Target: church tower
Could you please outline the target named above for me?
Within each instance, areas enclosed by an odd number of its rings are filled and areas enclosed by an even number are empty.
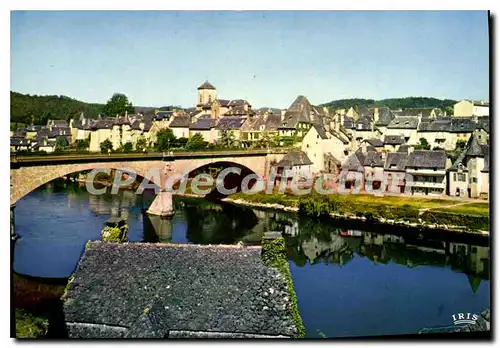
[[[198,110],[211,108],[210,107],[210,105],[215,101],[217,96],[216,93],[216,88],[211,84],[207,81],[205,81],[202,85],[198,87],[198,98],[196,104],[196,106]]]

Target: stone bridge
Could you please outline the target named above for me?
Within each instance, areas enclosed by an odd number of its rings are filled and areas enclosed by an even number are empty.
[[[160,174],[158,183],[158,176],[149,178],[151,182],[161,187],[163,192],[167,178],[173,175],[185,175],[197,169],[210,164],[220,164],[224,167],[235,166],[264,177],[268,175],[270,166],[281,159],[286,152],[282,150],[248,150],[244,151],[236,150],[234,151],[202,152],[187,153],[189,152],[162,154],[122,154],[100,155],[67,155],[11,156],[11,186],[10,201],[12,206],[20,199],[40,186],[57,178],[70,174],[88,170],[105,168],[126,170],[132,172],[141,177],[145,177],[152,168],[157,168]]]

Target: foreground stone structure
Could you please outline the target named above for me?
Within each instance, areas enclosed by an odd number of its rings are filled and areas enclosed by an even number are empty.
[[[285,279],[278,269],[265,265],[261,257],[262,247],[180,245],[176,244],[115,243],[89,242],[63,298],[63,309],[67,334],[71,338],[273,338],[296,337],[298,330],[293,314],[293,306]]]

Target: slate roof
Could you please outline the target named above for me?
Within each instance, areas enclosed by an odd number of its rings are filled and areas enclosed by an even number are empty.
[[[399,152],[389,152],[391,153],[387,153],[385,162],[384,166],[384,170],[401,171],[405,171],[406,166],[409,156],[407,153]]]
[[[400,145],[397,151],[397,152],[401,152],[408,153],[408,151],[410,147],[409,145],[403,144],[401,145]]]
[[[384,145],[398,145],[406,143],[403,137],[404,136],[394,135],[385,135],[384,140]]]
[[[422,116],[422,118],[429,118],[431,114],[431,113],[434,108],[430,107],[432,108],[407,108],[403,110],[402,115],[409,116]]]
[[[391,110],[387,107],[379,107],[378,110],[379,113],[377,122],[374,124],[377,126],[386,126],[393,120],[395,116]]]
[[[190,118],[189,116],[176,116],[169,125],[169,128],[187,128],[189,127],[191,123]]]
[[[298,122],[311,123],[310,115],[312,110],[312,106],[308,100],[305,96],[298,96],[285,113],[284,120],[279,128],[286,129],[296,129]]]
[[[358,119],[365,118],[369,120],[373,120],[373,109],[370,109],[364,106],[359,106],[356,111],[357,111],[358,115]]]
[[[89,127],[91,130],[102,129],[111,129],[115,123],[115,120],[113,119],[103,119],[101,120],[97,120],[93,122],[89,126]]]
[[[382,157],[382,153],[375,151],[368,151],[364,160],[363,166],[383,167],[384,165],[384,161]]]
[[[379,139],[366,139],[362,141],[367,143],[374,147],[383,147],[384,145],[384,143]]]
[[[372,122],[369,118],[365,117],[361,117],[356,121],[354,121],[354,126],[353,128],[358,131],[371,131],[372,129],[372,125],[371,127]]]
[[[416,150],[410,154],[406,167],[408,168],[427,169],[431,169],[435,168],[440,169],[445,169],[447,157],[445,151]]]
[[[254,111],[250,109],[246,111],[243,105],[238,105],[233,107],[224,114],[224,116],[234,116],[253,115],[254,113]]]
[[[470,138],[464,150],[465,150],[465,154],[466,156],[475,157],[484,157],[484,150],[483,145],[487,145],[482,143],[481,143],[478,138],[477,133],[474,133]]]
[[[217,99],[219,103],[220,106],[224,107],[228,107],[228,106],[230,102],[230,100],[222,99]]]
[[[281,123],[281,114],[270,114],[267,116],[266,123],[266,130],[271,130],[273,131],[278,130],[279,127]]]
[[[489,102],[483,101],[479,101],[475,100],[471,102],[474,104],[472,105],[477,106],[488,106],[489,108]]]
[[[426,122],[421,122],[418,127],[418,131],[421,132],[447,132],[451,130],[452,120],[450,119],[438,119]]]
[[[189,129],[194,130],[210,130],[210,129],[215,127],[216,120],[212,118],[199,118],[197,121],[189,126]]]
[[[310,165],[313,163],[303,151],[294,151],[287,154],[277,163],[276,167],[290,167],[297,166]]]
[[[30,143],[31,142],[27,139],[19,137],[11,137],[10,140],[10,145],[13,146],[28,146]]]
[[[345,144],[349,144],[350,141],[347,135],[340,130],[338,133],[335,129],[331,129],[329,132],[332,136],[336,137],[340,140]]]
[[[214,90],[216,89],[212,84],[207,81],[206,80],[203,84],[198,87],[198,90],[203,89],[209,89]]]
[[[417,127],[419,122],[418,117],[412,116],[397,116],[388,124],[387,128],[396,129],[417,129]]]
[[[477,129],[483,129],[488,133],[490,132],[489,127],[490,129],[490,124],[489,117],[478,117],[477,122]]]
[[[147,243],[113,243],[91,242],[86,248],[74,274],[74,279],[68,284],[61,315],[66,325],[69,338],[137,338],[222,337],[229,338],[234,334],[284,335],[291,338],[298,332],[292,317],[292,301],[286,298],[286,282],[277,269],[265,266],[262,260],[260,248],[250,247],[243,248],[189,245],[171,245]]]
[[[316,124],[313,125],[313,126],[320,137],[322,139],[328,139],[328,137],[326,133],[326,131],[323,126]]]
[[[266,122],[264,115],[257,115],[252,118],[248,118],[243,124],[241,127],[241,131],[260,131],[261,126],[265,126]]]
[[[344,122],[343,127],[346,129],[353,129],[354,127],[354,119],[350,117],[346,116],[344,118]]]
[[[174,111],[161,111],[154,115],[154,119],[157,120],[162,120],[166,118],[167,120],[171,118],[173,115]]]
[[[228,105],[228,106],[233,107],[240,106],[251,105],[248,102],[248,101],[241,99],[234,99],[236,100],[231,100]]]
[[[216,129],[230,129],[235,130],[240,129],[246,120],[246,118],[241,117],[227,116],[223,116],[225,117],[220,118],[216,126]]]
[[[453,118],[452,120],[450,132],[465,133],[472,132],[476,129],[477,125],[473,118],[469,118],[462,117],[458,118]]]
[[[361,151],[359,150],[349,156],[344,163],[341,168],[345,170],[352,171],[364,172],[364,168],[363,167],[365,159],[365,154]]]

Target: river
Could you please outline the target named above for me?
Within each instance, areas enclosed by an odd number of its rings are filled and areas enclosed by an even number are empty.
[[[74,270],[88,240],[98,240],[106,219],[119,216],[129,221],[129,241],[211,244],[258,243],[265,231],[285,231],[288,257],[298,301],[298,307],[306,329],[306,337],[339,337],[412,334],[425,327],[452,326],[452,315],[461,312],[479,313],[490,306],[489,255],[488,242],[469,239],[431,240],[403,231],[375,231],[367,224],[355,228],[330,221],[319,222],[290,213],[256,210],[225,204],[215,204],[199,199],[175,197],[176,214],[171,220],[151,219],[141,213],[155,197],[150,193],[136,195],[130,191],[123,191],[116,195],[93,196],[77,185],[58,180],[41,187],[20,200],[15,209],[17,235],[21,236],[16,243],[14,255],[14,270],[19,274],[35,277],[41,282],[45,278],[68,278]]]

